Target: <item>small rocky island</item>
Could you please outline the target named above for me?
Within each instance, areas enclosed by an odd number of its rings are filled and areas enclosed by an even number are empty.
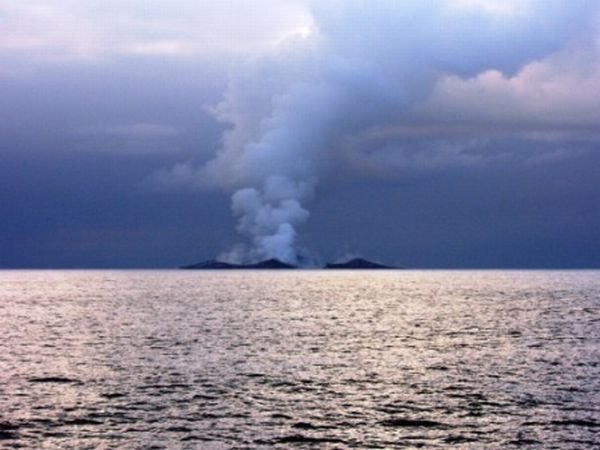
[[[180,269],[203,270],[229,270],[233,269],[238,270],[258,270],[297,269],[298,266],[285,263],[277,259],[273,258],[256,263],[250,264],[235,264],[214,260],[210,260],[190,265],[180,267]],[[356,258],[345,262],[337,263],[328,263],[321,269],[360,269],[364,270],[381,269],[394,269],[397,267],[388,266],[370,261],[362,258]]]
[[[210,260],[195,264],[179,267],[183,269],[210,270],[247,269],[294,269],[298,267],[285,263],[277,259],[273,258],[252,264],[235,264],[214,260]]]
[[[325,265],[324,269],[394,269],[395,267],[388,266],[370,261],[362,258],[356,258],[345,262],[337,263],[329,263]]]

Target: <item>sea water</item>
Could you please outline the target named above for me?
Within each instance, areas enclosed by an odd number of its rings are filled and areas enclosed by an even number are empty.
[[[580,449],[600,447],[600,271],[311,271],[0,271],[0,448],[136,448],[211,449],[340,448]]]

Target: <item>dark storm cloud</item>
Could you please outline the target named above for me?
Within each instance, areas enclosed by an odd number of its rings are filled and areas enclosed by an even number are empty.
[[[514,157],[499,159],[496,163],[478,166],[465,166],[421,173],[412,171],[400,178],[353,178],[323,186],[312,210],[318,221],[308,221],[302,244],[310,248],[318,247],[333,259],[347,254],[360,254],[411,267],[598,267],[600,212],[600,192],[597,181],[600,165],[600,153],[596,147],[588,149],[566,159],[536,163],[527,163]],[[506,146],[510,146],[516,154],[520,151],[531,154],[532,150],[518,140],[508,140],[487,148],[492,152],[503,153]]]

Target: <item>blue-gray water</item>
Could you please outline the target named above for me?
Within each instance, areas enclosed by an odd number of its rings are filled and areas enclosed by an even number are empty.
[[[205,272],[181,271],[0,271],[0,448],[188,448],[192,449],[349,448],[498,448],[582,449],[600,447],[600,271],[461,271],[363,271]]]

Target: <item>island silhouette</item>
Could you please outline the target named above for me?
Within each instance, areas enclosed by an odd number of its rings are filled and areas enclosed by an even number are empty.
[[[265,269],[269,270],[286,269],[296,269],[301,267],[283,262],[275,258],[271,258],[257,263],[247,264],[236,264],[215,260],[211,260],[189,265],[181,266],[180,269],[203,270],[214,270],[249,269],[260,270]],[[319,268],[323,269],[385,269],[395,269],[398,267],[388,266],[361,258],[355,258],[344,262],[336,263],[329,263]]]

